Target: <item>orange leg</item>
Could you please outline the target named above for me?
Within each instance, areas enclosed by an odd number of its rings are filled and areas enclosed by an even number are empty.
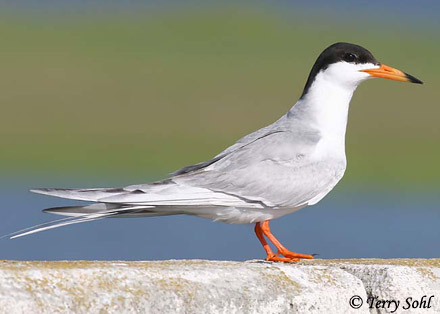
[[[303,254],[292,252],[285,248],[275,237],[270,231],[269,222],[271,221],[267,220],[261,223],[256,223],[255,228],[255,232],[258,238],[262,244],[267,254],[266,261],[273,261],[292,262],[299,261],[299,259],[313,259],[312,255]],[[274,244],[278,251],[275,255],[273,252],[266,241],[264,235]],[[279,257],[279,255],[283,255],[285,257]]]
[[[260,222],[257,222],[255,226],[255,232],[258,238],[267,254],[267,256],[274,256],[274,254],[264,237]]]

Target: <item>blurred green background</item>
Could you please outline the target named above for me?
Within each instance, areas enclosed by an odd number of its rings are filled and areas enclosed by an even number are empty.
[[[182,166],[208,159],[247,133],[271,123],[286,112],[300,95],[309,71],[318,55],[327,46],[339,40],[364,45],[381,61],[414,75],[426,83],[421,86],[376,79],[363,84],[356,92],[351,104],[347,142],[348,168],[344,182],[378,182],[391,185],[439,185],[440,170],[439,84],[440,62],[439,32],[427,23],[394,17],[393,27],[389,27],[389,17],[346,15],[304,8],[298,11],[294,5],[242,4],[219,4],[214,5],[168,6],[99,10],[87,9],[77,12],[54,10],[3,10],[0,21],[0,36],[2,43],[0,54],[0,111],[0,170],[13,175],[24,174],[68,176],[72,175],[117,178],[123,182],[163,176]]]

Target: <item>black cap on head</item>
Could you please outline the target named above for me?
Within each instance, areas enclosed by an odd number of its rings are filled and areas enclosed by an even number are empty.
[[[371,53],[371,52],[364,48],[358,45],[341,42],[332,44],[332,45],[328,47],[320,54],[313,67],[310,73],[308,78],[303,92],[301,98],[305,95],[313,82],[317,74],[322,70],[324,70],[331,64],[343,61],[351,63],[360,64],[366,63],[379,64],[379,63]]]

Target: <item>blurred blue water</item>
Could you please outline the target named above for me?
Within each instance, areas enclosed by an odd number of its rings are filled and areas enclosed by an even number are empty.
[[[439,196],[435,193],[423,193],[362,187],[348,189],[344,183],[317,205],[307,208],[273,221],[271,227],[274,234],[291,250],[303,253],[319,253],[319,258],[350,258],[373,257],[382,258],[413,257],[428,258],[440,256],[440,223]],[[133,260],[186,259],[195,258],[225,260],[245,260],[265,257],[264,252],[255,236],[251,225],[228,225],[194,217],[176,216],[172,217],[106,219],[89,223],[73,225],[13,240],[5,239],[0,240],[0,259],[43,260],[77,259],[94,260]],[[60,217],[41,213],[43,208],[72,204],[76,202],[33,194],[27,191],[38,181],[34,178],[15,182],[5,179],[1,181],[0,234],[4,234]],[[93,182],[88,181],[87,186],[93,186]],[[62,186],[78,186],[72,183]]]

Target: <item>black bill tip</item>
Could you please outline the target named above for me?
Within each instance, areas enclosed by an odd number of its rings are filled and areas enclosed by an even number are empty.
[[[419,84],[423,84],[423,82],[422,81],[407,73],[405,73],[406,77],[407,78],[409,82]]]

